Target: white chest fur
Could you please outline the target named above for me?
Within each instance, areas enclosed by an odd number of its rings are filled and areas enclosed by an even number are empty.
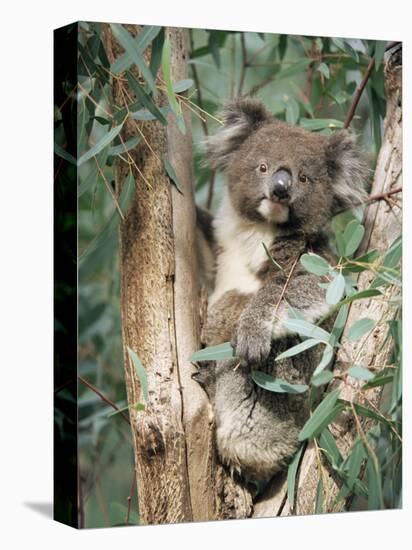
[[[267,223],[248,222],[242,219],[233,208],[228,195],[226,195],[214,221],[215,233],[217,241],[221,251],[217,259],[217,269],[215,287],[209,301],[212,306],[224,293],[230,290],[235,290],[241,293],[254,293],[260,288],[261,282],[257,276],[257,273],[264,262],[268,259],[262,243],[270,247],[275,237],[274,226]]]

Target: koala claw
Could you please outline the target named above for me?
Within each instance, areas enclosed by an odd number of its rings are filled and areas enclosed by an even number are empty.
[[[240,359],[242,365],[250,365],[259,364],[265,361],[269,356],[271,349],[271,335],[270,331],[260,326],[249,325],[247,329],[243,329],[241,325],[238,327],[233,336],[231,343],[236,357]]]

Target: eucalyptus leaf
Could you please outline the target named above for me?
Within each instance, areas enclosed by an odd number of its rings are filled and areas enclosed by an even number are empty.
[[[348,369],[347,373],[351,376],[358,379],[365,380],[370,380],[375,377],[374,376],[369,370],[363,367],[359,366],[353,366]]]
[[[299,449],[294,456],[288,468],[287,479],[287,487],[288,501],[291,508],[293,509],[294,505],[294,500],[296,481],[296,477],[299,466],[305,447],[305,445],[301,445]]]
[[[173,84],[173,91],[176,93],[181,93],[186,91],[191,88],[194,84],[194,81],[191,79],[183,79]]]
[[[164,125],[167,125],[167,121],[163,114],[160,110],[155,104],[152,99],[144,90],[138,81],[132,73],[129,70],[126,75],[130,86],[139,101],[147,110],[151,112],[156,119]]]
[[[120,24],[110,24],[112,32],[115,37],[126,51],[134,64],[136,64],[152,92],[156,95],[156,89],[154,79],[152,74],[144,59],[143,55],[140,49],[137,47],[136,42],[127,30]]]
[[[321,359],[315,370],[313,374],[315,376],[319,375],[324,369],[328,367],[333,357],[333,352],[334,354],[333,348],[332,346],[328,344],[325,348],[322,355]]]
[[[317,407],[305,424],[299,435],[299,441],[303,441],[315,437],[323,431],[327,426],[346,406],[337,403],[339,398],[340,389],[336,389],[328,394]]]
[[[264,389],[272,392],[279,393],[298,394],[306,392],[310,388],[306,385],[296,384],[298,385],[291,384],[284,380],[275,378],[267,373],[260,371],[251,371],[251,377],[256,384]]]
[[[302,342],[290,348],[276,357],[276,361],[286,358],[294,356],[306,350],[319,344],[321,342],[316,339],[307,339]]]
[[[220,360],[232,358],[234,357],[234,351],[232,347],[229,342],[225,342],[225,343],[214,346],[210,346],[203,349],[194,353],[190,356],[189,361],[194,362],[201,361]]]
[[[141,361],[136,352],[134,352],[131,348],[127,346],[127,350],[130,358],[133,364],[140,382],[141,387],[144,399],[147,403],[148,397],[148,386],[147,375],[145,370],[141,362]]]
[[[183,195],[183,192],[181,184],[173,167],[169,160],[165,157],[164,156],[163,160],[165,168],[169,178],[174,184],[177,190]]]
[[[77,165],[76,160],[73,156],[64,149],[61,147],[56,143],[54,143],[54,153],[75,166]]]
[[[331,78],[330,77],[330,72],[329,67],[326,63],[322,62],[318,65],[317,70],[327,79]]]
[[[325,453],[329,462],[335,470],[339,470],[343,462],[343,457],[341,454],[334,438],[330,431],[326,427],[321,433],[319,439],[319,443],[321,448]]]
[[[311,119],[305,118],[301,118],[299,122],[300,126],[306,129],[313,131],[322,130],[326,128],[343,128],[343,122],[335,119],[317,119],[315,118]]]
[[[146,49],[157,36],[162,29],[162,27],[154,26],[145,26],[138,34],[135,38],[131,37],[134,42],[134,48],[142,55]],[[118,75],[127,70],[133,65],[133,58],[127,50],[126,52],[118,57],[111,66],[111,72],[116,75]]]
[[[77,166],[79,167],[83,164],[88,160],[95,156],[114,140],[114,139],[120,132],[123,126],[123,122],[113,128],[107,133],[91,148],[86,152],[78,159]]]
[[[307,321],[300,319],[288,319],[284,321],[284,325],[291,331],[307,337],[317,339],[320,341],[325,343],[329,341],[330,334],[320,327],[312,324]]]
[[[339,302],[343,295],[345,290],[345,279],[341,272],[339,272],[330,283],[327,289],[326,296],[326,302],[331,305],[335,305]]]
[[[375,321],[371,319],[367,318],[362,318],[354,323],[350,328],[348,332],[348,338],[351,342],[358,340],[372,329],[375,325]]]
[[[114,156],[123,154],[128,151],[129,151],[135,147],[141,140],[141,136],[134,136],[128,140],[123,143],[119,144],[120,145],[110,147],[109,152],[110,155]]]
[[[356,220],[352,220],[346,227],[343,235],[343,239],[345,243],[345,256],[350,256],[356,251],[359,246],[361,242],[365,232],[365,228]]]
[[[300,262],[303,266],[308,272],[313,273],[320,276],[325,275],[329,272],[331,268],[327,261],[323,258],[313,253],[309,253],[301,255]]]
[[[311,381],[311,385],[318,387],[322,385],[324,385],[330,382],[334,377],[333,373],[327,370],[323,370],[318,374],[313,376]]]
[[[173,88],[173,84],[171,76],[171,49],[170,40],[167,38],[164,42],[163,46],[162,55],[162,60],[161,64],[162,66],[163,76],[166,86],[166,91],[168,99],[170,106],[176,117],[177,123],[179,128],[182,133],[185,133],[185,127],[184,120],[182,114],[181,108],[178,102]]]

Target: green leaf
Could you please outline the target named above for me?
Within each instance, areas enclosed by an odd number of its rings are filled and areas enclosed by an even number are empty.
[[[137,111],[131,112],[130,117],[131,119],[136,120],[146,120],[144,121],[153,120],[157,120],[157,117],[152,114],[151,112],[146,109],[142,109]],[[159,108],[159,110],[162,114],[164,116],[168,115],[171,111],[170,106],[167,106]]]
[[[153,76],[149,68],[146,64],[142,53],[136,45],[136,42],[126,29],[120,24],[110,24],[111,29],[114,36],[126,51],[133,63],[137,65],[143,77],[154,95],[157,93]]]
[[[344,293],[345,287],[345,279],[341,272],[339,272],[330,283],[328,286],[326,294],[326,302],[331,305],[334,305],[338,303],[342,297]]]
[[[306,385],[294,385],[289,383],[284,380],[275,378],[263,372],[259,371],[251,371],[251,377],[256,384],[264,389],[272,392],[279,393],[298,394],[306,392],[310,388]]]
[[[346,227],[343,235],[343,239],[345,243],[345,256],[350,256],[356,251],[359,246],[361,242],[365,232],[365,228],[356,220],[352,220]]]
[[[319,340],[315,339],[307,339],[300,343],[287,350],[276,357],[276,361],[280,360],[285,358],[294,356],[320,343]]]
[[[189,89],[194,85],[194,81],[191,79],[183,79],[173,84],[173,91],[176,93],[181,93],[188,90]]]
[[[358,379],[365,380],[370,380],[375,376],[369,370],[363,367],[354,365],[356,366],[354,366],[348,369],[347,373],[351,376]]]
[[[327,370],[323,370],[318,374],[313,376],[311,381],[311,385],[318,387],[322,385],[324,385],[330,382],[334,377],[333,373]]]
[[[340,339],[344,329],[346,322],[349,310],[348,306],[344,302],[339,309],[338,315],[336,317],[331,333],[331,337],[329,342],[331,346],[336,346]]]
[[[331,335],[323,329],[304,320],[298,319],[288,319],[284,321],[284,325],[291,331],[307,337],[317,339],[322,342],[327,343]]]
[[[287,98],[289,99],[285,102],[286,106],[285,114],[286,122],[292,125],[295,125],[299,119],[300,111],[299,103],[293,98]]]
[[[54,153],[70,163],[76,166],[77,165],[76,160],[73,156],[64,149],[61,147],[56,143],[54,143]]]
[[[155,79],[161,64],[162,51],[164,42],[165,34],[165,28],[161,26],[161,30],[152,42],[151,47],[150,69],[152,73]]]
[[[120,144],[119,145],[110,147],[109,151],[109,155],[113,156],[120,155],[134,148],[141,140],[141,136],[134,136],[125,142]]]
[[[137,403],[133,405],[127,405],[115,411],[113,411],[108,414],[108,418],[109,418],[127,410],[128,411],[130,410],[128,409],[133,409],[137,411],[141,411],[145,410],[145,405],[141,403]]]
[[[317,70],[327,79],[331,78],[330,77],[330,72],[329,68],[327,64],[323,62],[322,62],[318,65]]]
[[[375,464],[373,457],[369,455],[366,468],[367,479],[368,489],[368,510],[376,510],[383,509],[384,507],[382,489],[382,484],[381,473],[378,465]]]
[[[343,458],[341,454],[334,438],[330,431],[326,427],[320,435],[319,442],[320,446],[325,453],[329,461],[334,469],[337,470],[340,468],[343,462]]]
[[[392,383],[394,379],[394,374],[390,374],[386,373],[380,373],[378,374],[372,379],[362,386],[362,389],[369,389],[375,387],[381,386]]]
[[[316,376],[321,373],[324,369],[328,367],[333,357],[333,348],[332,346],[328,344],[325,348],[322,355],[321,359],[314,372],[313,375]]]
[[[378,70],[382,62],[386,48],[386,41],[376,41],[375,44],[375,50],[374,54],[375,62],[375,71],[379,71]]]
[[[136,38],[131,37],[134,42],[134,48],[138,51],[141,56],[150,43],[153,41],[162,29],[162,27],[152,26],[145,26],[138,34]],[[118,57],[111,66],[111,72],[116,75],[126,71],[131,67],[133,63],[133,59],[127,50],[126,52]]]
[[[156,119],[164,125],[167,125],[167,120],[159,109],[154,103],[150,96],[146,93],[138,81],[129,70],[127,73],[127,79],[130,86],[141,104],[156,117]]]
[[[165,169],[166,169],[167,174],[170,179],[174,184],[177,190],[183,195],[182,187],[174,169],[172,165],[169,160],[165,157],[163,159]]]
[[[336,245],[338,254],[342,257],[345,255],[345,243],[343,238],[343,234],[341,231],[337,230],[335,231]]]
[[[99,248],[106,245],[106,244],[113,235],[119,224],[120,220],[120,215],[117,208],[114,208],[113,212],[101,231],[82,252],[79,256],[79,266],[84,268],[84,264],[88,259],[88,257],[94,253]],[[118,200],[118,204],[122,212],[124,212],[129,204],[134,192],[134,178],[131,170],[126,178],[120,195]]]
[[[354,404],[355,409],[358,415],[369,418],[373,419],[379,422],[389,426],[391,425],[391,421],[381,414],[378,413],[362,405],[358,404]]]
[[[342,304],[347,304],[359,299],[364,299],[379,296],[383,294],[378,290],[376,289],[365,289],[367,290],[360,291],[353,294],[345,298],[342,302]]]
[[[323,503],[324,493],[322,477],[319,477],[319,479],[316,491],[315,504],[315,508],[314,513],[316,514],[323,513]]]
[[[345,480],[345,484],[349,490],[352,490],[359,474],[362,464],[366,457],[367,456],[361,439],[357,439],[353,446],[351,451],[347,458],[346,458],[342,467],[347,473]]]
[[[194,362],[199,361],[220,360],[227,359],[235,357],[233,349],[229,342],[225,342],[225,343],[214,346],[210,346],[203,349],[194,353],[190,356],[189,361]]]
[[[313,253],[309,253],[301,255],[300,262],[303,266],[308,272],[313,273],[320,276],[327,274],[331,268],[327,261],[323,258]]]
[[[148,397],[148,388],[147,375],[145,370],[137,353],[132,350],[127,345],[127,350],[130,358],[133,364],[140,382],[141,387],[144,399],[147,403]]]
[[[177,123],[179,128],[182,133],[185,133],[185,127],[184,120],[182,114],[181,108],[176,98],[173,86],[171,75],[171,51],[170,40],[167,38],[164,42],[163,46],[162,55],[162,66],[163,76],[166,86],[166,90],[170,106],[176,117]]]
[[[375,325],[375,321],[366,317],[355,322],[350,328],[348,332],[348,339],[353,342],[359,339],[364,335],[370,331]]]
[[[305,445],[301,445],[301,446],[294,456],[293,459],[288,468],[287,479],[287,490],[289,505],[293,510],[294,504],[294,497],[295,493],[296,477],[299,466],[305,447]]]
[[[299,435],[299,441],[303,441],[315,437],[321,433],[323,429],[327,427],[330,422],[334,420],[338,414],[344,410],[345,406],[337,403],[341,389],[337,389],[328,394],[317,407],[311,416],[305,424]]]
[[[109,147],[107,146],[96,156],[96,160],[92,162],[92,165],[86,176],[82,176],[82,170],[78,170],[79,174],[78,197],[82,196],[82,195],[98,182],[101,177],[98,167],[99,166],[102,170],[106,164],[109,151]]]
[[[343,122],[335,119],[315,119],[301,118],[299,122],[300,126],[311,131],[322,130],[326,128],[343,128]]]
[[[107,133],[90,149],[86,152],[78,159],[77,166],[80,167],[85,162],[95,156],[114,140],[114,139],[120,132],[123,126],[123,122],[113,128]]]

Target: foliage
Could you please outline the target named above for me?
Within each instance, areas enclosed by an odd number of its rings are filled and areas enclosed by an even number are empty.
[[[117,24],[110,25],[110,31],[123,48],[123,53],[111,61],[105,46],[103,31],[109,32],[109,27],[98,23],[80,23],[77,96],[77,132],[79,283],[79,374],[90,381],[122,409],[126,403],[123,375],[119,303],[119,268],[116,233],[138,185],[148,185],[129,156],[132,149],[146,145],[144,125],[151,121],[165,125],[174,116],[181,131],[187,132],[181,112],[188,109],[193,113],[192,120],[197,201],[214,209],[219,202],[223,187],[223,179],[201,163],[203,154],[197,145],[219,120],[219,109],[226,100],[239,94],[259,95],[268,107],[279,118],[315,131],[329,133],[342,126],[355,89],[372,55],[376,53],[376,70],[372,73],[353,122],[371,159],[371,168],[380,145],[385,104],[383,89],[383,42],[207,30],[190,30],[191,54],[188,63],[191,78],[173,83],[170,72],[170,45],[164,28],[153,26],[142,27],[136,36],[128,27]],[[370,505],[398,505],[400,483],[399,446],[393,432],[400,430],[400,320],[398,316],[390,323],[389,332],[394,344],[393,366],[369,380],[358,365],[352,365],[351,376],[366,377],[363,391],[380,384],[390,389],[385,412],[380,412],[365,441],[359,438],[348,457],[338,457],[325,423],[325,413],[319,416],[324,420],[304,433],[317,438],[322,451],[326,442],[336,470],[345,482],[342,499],[353,491],[362,496],[369,495],[368,486],[374,489]],[[312,273],[329,275],[328,300],[339,312],[330,334],[317,327],[310,327],[310,345],[324,346],[323,356],[309,389],[294,389],[278,380],[271,390],[312,392],[331,381],[333,374],[326,370],[339,343],[349,303],[356,299],[381,299],[384,288],[399,284],[400,243],[394,243],[383,259],[372,251],[360,257],[353,257],[364,231],[358,217],[344,214],[335,224],[335,245],[341,258],[335,267],[313,254],[301,258],[302,265]],[[87,388],[80,385],[79,412],[79,444],[83,509],[87,526],[120,524],[133,474],[133,460],[130,436],[119,415],[109,416],[109,407]],[[61,105],[55,105],[55,154],[72,166],[77,162],[67,151],[67,133],[62,124]],[[358,290],[352,275],[371,268],[376,276],[369,289]],[[114,183],[115,162],[128,163],[130,171],[120,194]],[[117,104],[113,97],[113,83],[116,79],[125,84],[122,105]],[[122,139],[121,132],[126,120],[133,121],[136,132],[127,142]],[[172,184],[180,188],[173,166],[164,158],[164,169]],[[295,318],[295,329],[306,339],[308,327]],[[352,337],[361,338],[366,324],[352,329]],[[347,405],[338,400],[328,414]],[[232,353],[224,345],[218,353]],[[302,352],[297,346],[290,354]],[[363,475],[365,460],[367,481]],[[393,487],[389,480],[399,480]],[[390,448],[394,456],[386,456]]]

